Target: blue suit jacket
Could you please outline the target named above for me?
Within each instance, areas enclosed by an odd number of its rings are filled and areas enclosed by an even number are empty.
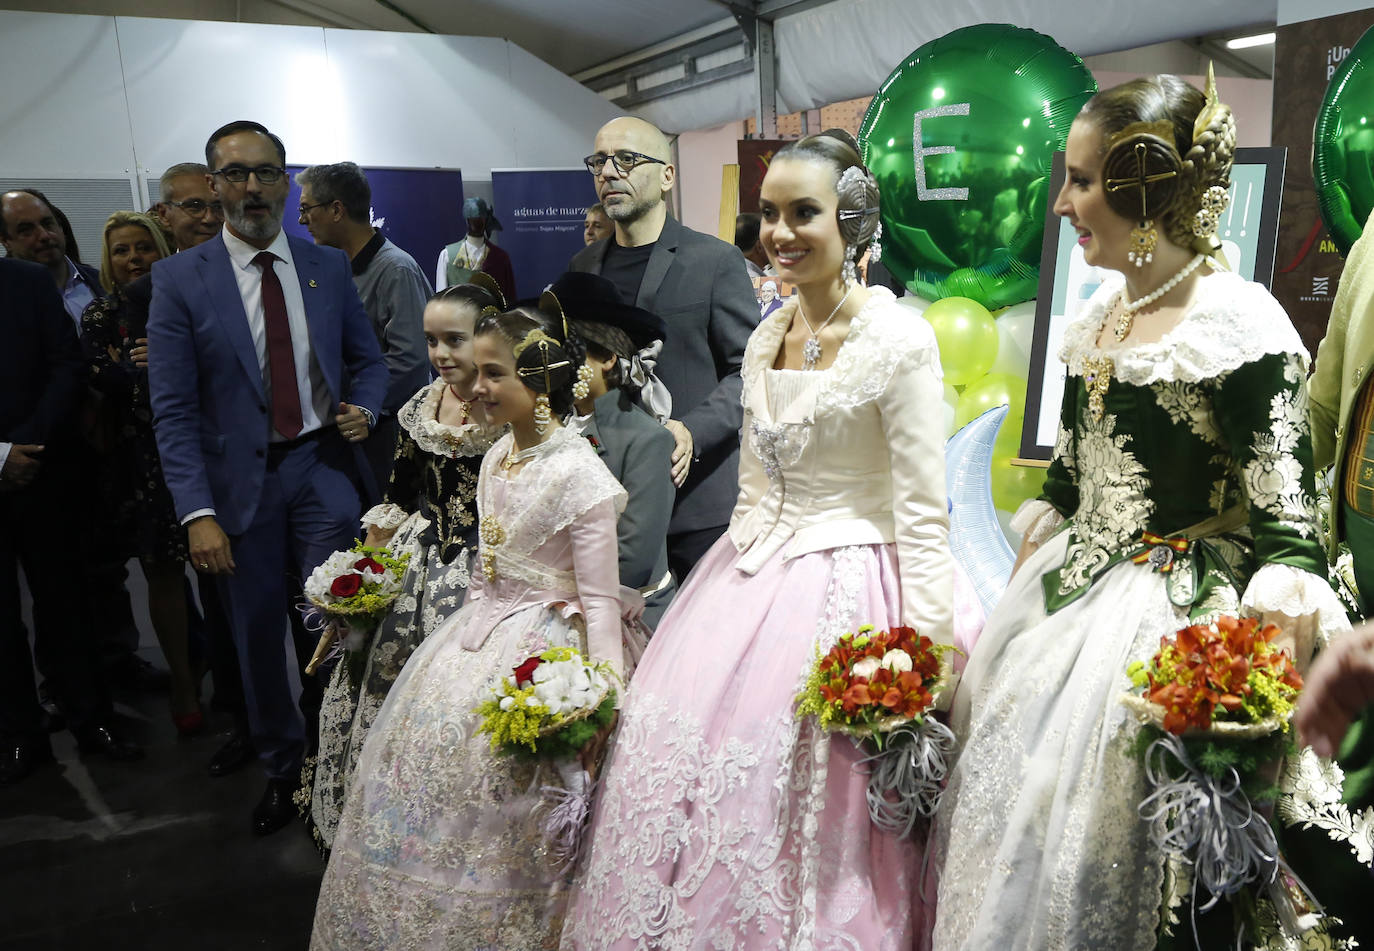
[[[257,509],[265,474],[270,426],[264,382],[231,261],[221,236],[156,263],[153,270],[153,293],[148,323],[149,383],[156,435],[163,471],[179,518],[199,509],[214,508],[219,525],[231,536],[247,530]],[[372,326],[355,289],[347,256],[341,251],[288,237],[304,300],[311,347],[333,401],[357,404],[380,416],[388,375]]]

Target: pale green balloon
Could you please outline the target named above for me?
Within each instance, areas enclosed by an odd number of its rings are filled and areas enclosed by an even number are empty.
[[[956,425],[961,427],[996,406],[1007,405],[1009,409],[1007,417],[1003,424],[1003,430],[1014,429],[1018,432],[1023,424],[1027,383],[1025,379],[1008,374],[986,374],[966,385],[961,393],[956,409]]]
[[[936,335],[945,382],[956,385],[966,384],[985,375],[995,363],[998,347],[998,334],[996,323],[985,307],[971,299],[959,297],[947,297],[931,303],[922,315],[930,324]]]

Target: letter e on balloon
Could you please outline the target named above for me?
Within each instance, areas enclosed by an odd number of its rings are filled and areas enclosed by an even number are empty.
[[[922,136],[922,119],[950,116],[968,116],[970,109],[968,103],[952,103],[918,111],[914,114],[913,127],[913,150],[915,179],[919,201],[950,200],[962,201],[968,199],[969,189],[952,187],[934,188],[926,187],[925,156],[952,153],[956,151],[953,145],[924,146]]]

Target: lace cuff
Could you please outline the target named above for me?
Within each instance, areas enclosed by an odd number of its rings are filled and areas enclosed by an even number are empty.
[[[1263,566],[1252,577],[1242,598],[1242,607],[1266,621],[1275,623],[1294,638],[1299,666],[1304,669],[1313,649],[1325,647],[1333,637],[1350,628],[1346,610],[1326,579],[1309,571],[1286,564],[1271,563]]]
[[[1049,502],[1039,499],[1029,499],[1020,506],[1010,522],[1011,529],[1023,535],[1023,542],[1040,545],[1063,523],[1064,518]]]
[[[364,529],[375,528],[385,531],[395,531],[405,520],[409,514],[401,507],[393,503],[382,503],[372,507],[362,516],[361,523]]]

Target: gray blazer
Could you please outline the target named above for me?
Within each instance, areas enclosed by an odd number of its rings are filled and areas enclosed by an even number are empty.
[[[636,405],[624,391],[614,389],[595,400],[594,411],[583,432],[592,443],[602,461],[629,494],[626,506],[617,523],[620,584],[640,590],[656,585],[668,575],[668,583],[647,597],[643,622],[653,630],[678,589],[670,575],[665,541],[674,500],[670,458],[674,443],[673,436],[646,411]]]
[[[761,315],[742,254],[734,245],[689,229],[669,215],[647,264],[635,304],[662,317],[669,333],[655,371],[673,397],[673,417],[683,422],[693,435],[695,458],[684,487],[678,490],[669,531],[673,534],[727,526],[737,495],[739,437],[742,420],[740,367],[747,341]],[[589,245],[572,258],[568,269],[600,274],[611,238]]]

